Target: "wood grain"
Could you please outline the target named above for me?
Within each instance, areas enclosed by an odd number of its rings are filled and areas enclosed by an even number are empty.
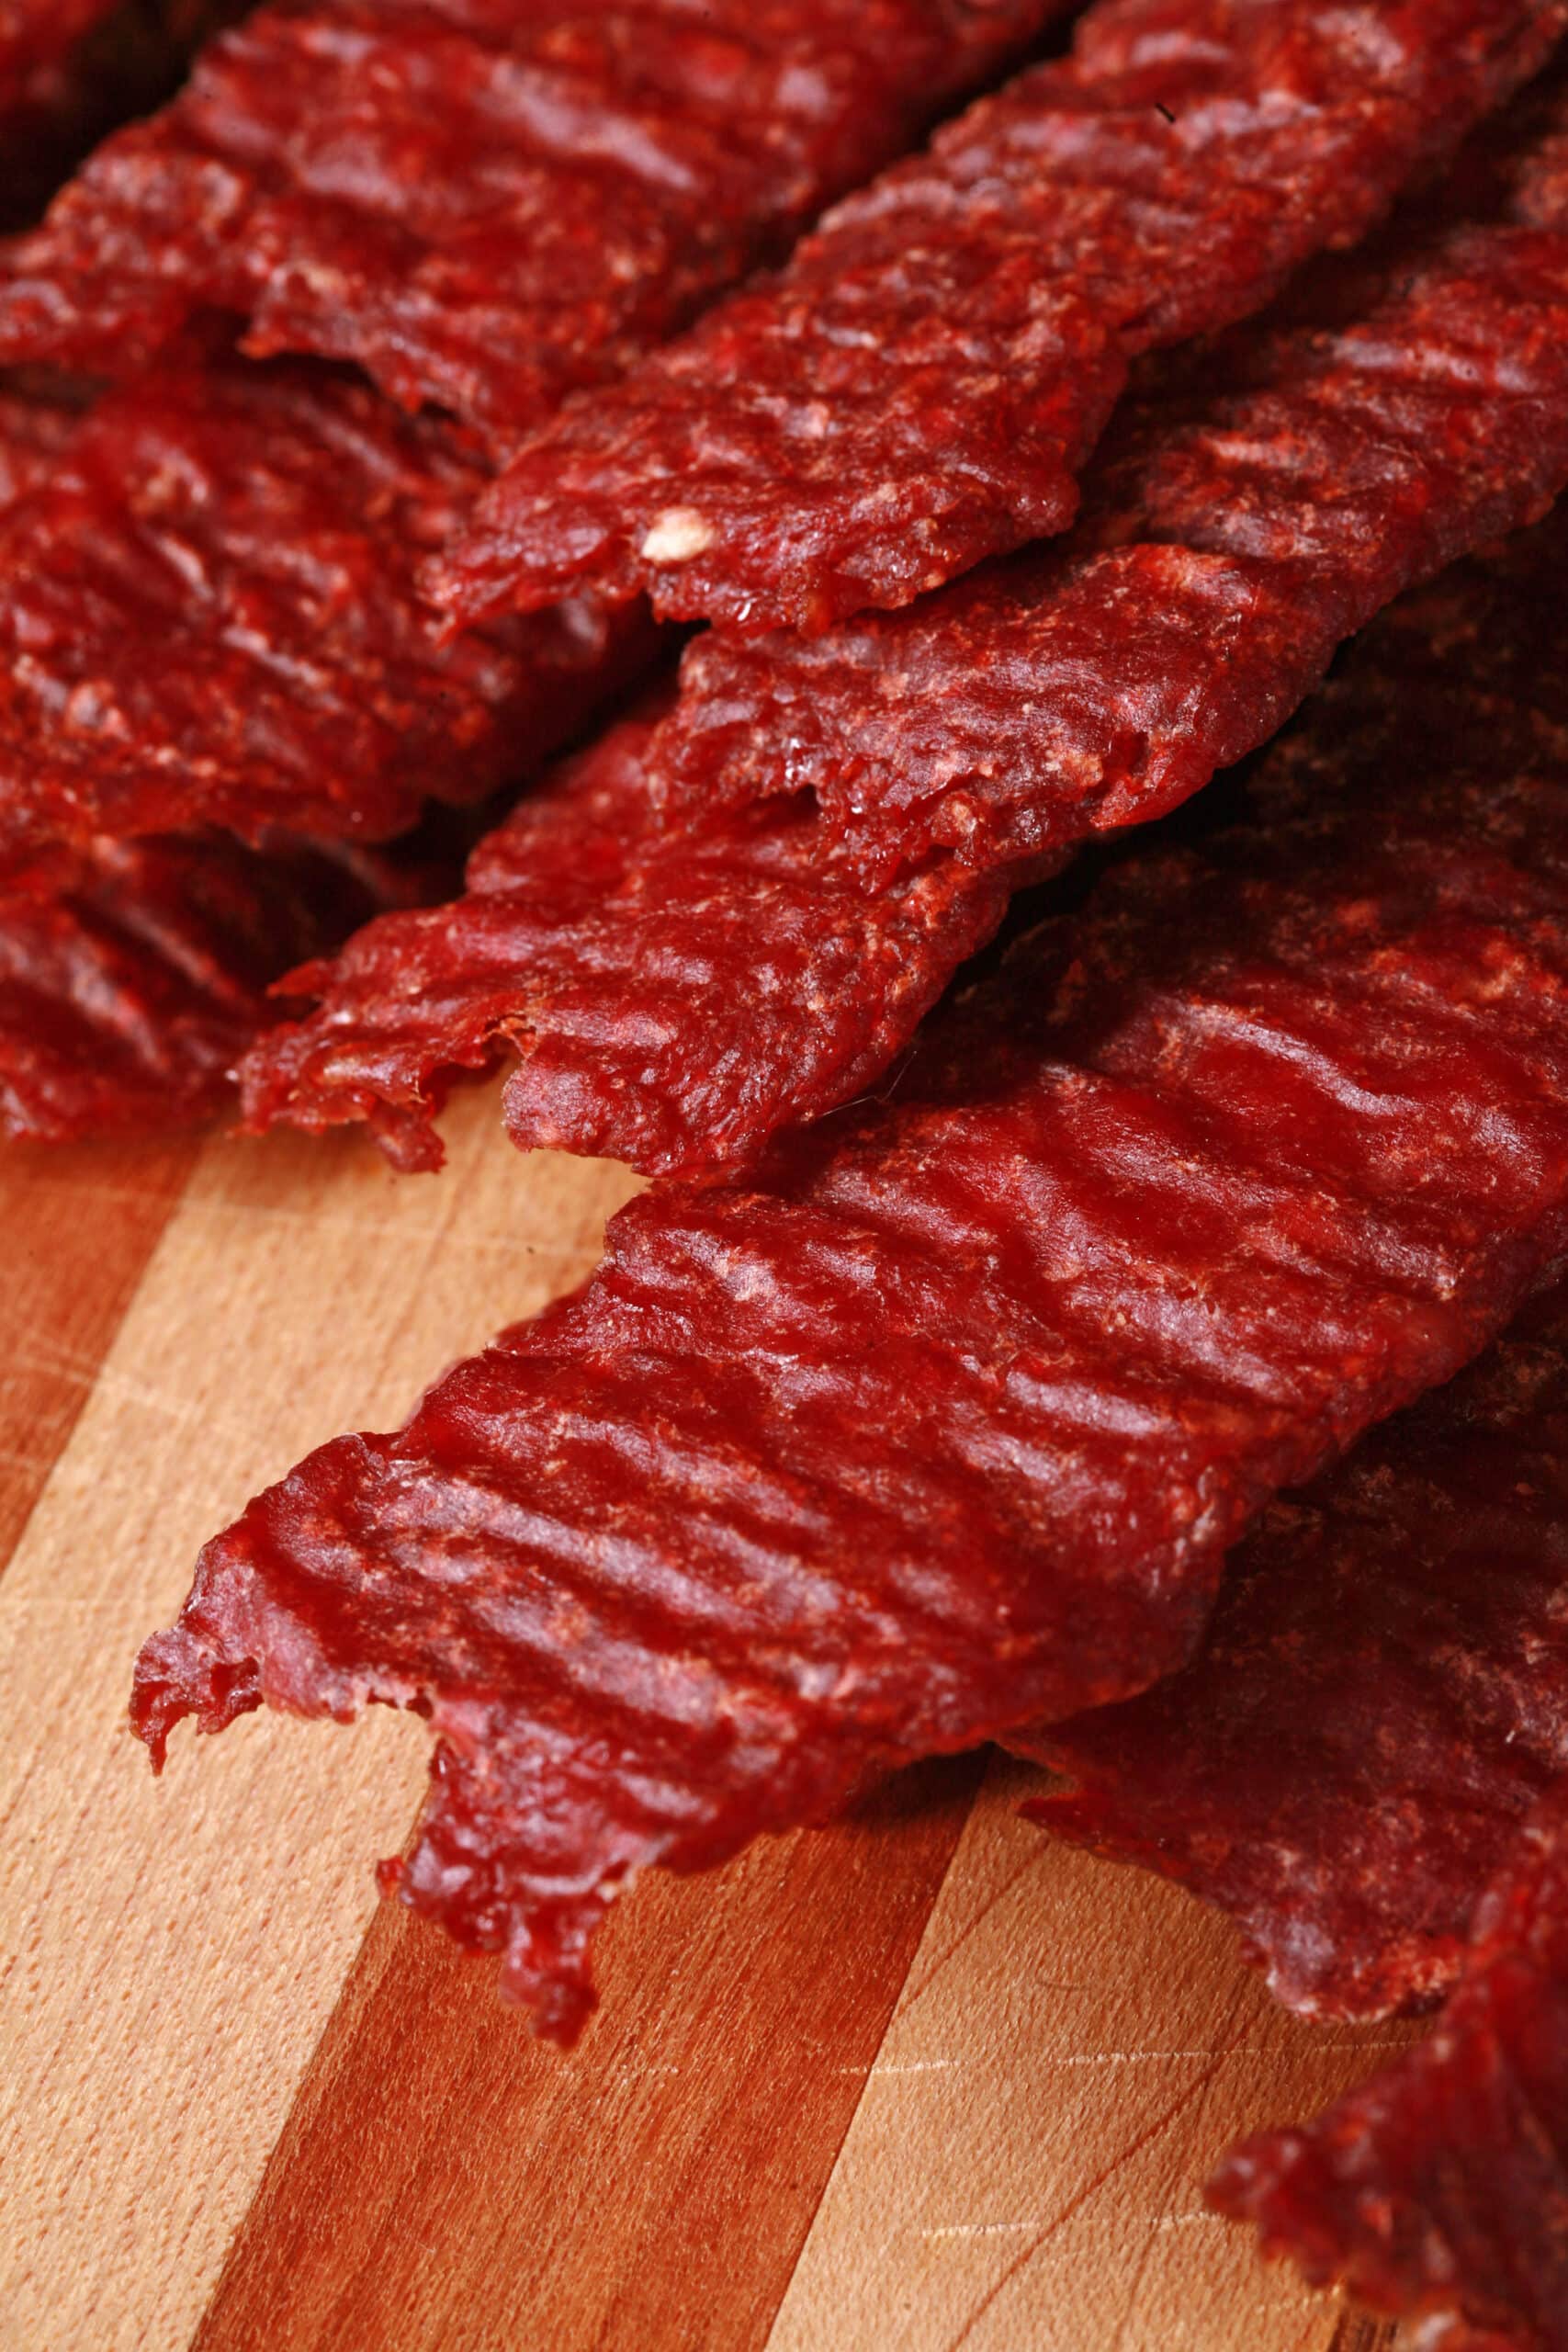
[[[5,1347],[0,1352],[0,1575],[93,1386],[102,1360],[198,1154],[195,1140],[122,1147],[111,1153],[85,1148],[0,1147],[0,1227],[6,1245]]]
[[[351,2351],[367,2343],[486,2352],[515,2346],[741,2347],[763,2342],[963,1826],[979,1771],[971,1758],[905,1776],[843,1824],[758,1847],[716,1879],[649,1881],[606,1930],[598,1955],[604,2006],[570,2055],[540,2046],[495,1998],[493,1965],[459,1960],[438,1933],[389,1905],[375,1924],[197,2340],[201,2352],[278,2346]]]
[[[383,1713],[346,1733],[253,1718],[199,1752],[185,1738],[157,1787],[122,1725],[134,1645],[178,1602],[197,1544],[257,1485],[328,1431],[395,1419],[433,1373],[582,1271],[625,1174],[504,1150],[482,1095],[458,1106],[444,1180],[395,1182],[356,1145],[289,1143],[73,1159],[0,1173],[25,1263],[13,1292],[17,1371],[0,1403],[17,1554],[0,1594],[0,1875],[8,2051],[0,2086],[0,2344],[31,2352],[316,2352],[317,2347],[513,2352],[1390,2352],[1389,2333],[1259,2269],[1246,2240],[1201,2211],[1197,2184],[1230,2132],[1315,2108],[1373,2060],[1383,2039],[1308,2030],[1273,2011],[1219,1925],[1172,1892],[1053,1847],[1012,1815],[1018,1772],[998,1766],[971,1806],[971,1766],[933,1767],[829,1831],[764,1845],[715,1881],[645,1881],[612,1922],[600,1956],[606,2008],[573,2057],[541,2049],[491,1998],[491,1973],[372,1897],[368,1862],[404,1840],[423,1776],[422,1727]]]
[[[254,1719],[197,1756],[185,1741],[164,1784],[154,1784],[124,1724],[130,1664],[139,1639],[178,1605],[198,1543],[308,1442],[346,1423],[399,1418],[434,1369],[573,1277],[592,1258],[605,1210],[628,1189],[625,1174],[493,1150],[493,1103],[481,1097],[458,1114],[451,1183],[395,1183],[359,1146],[208,1146],[171,1218],[0,1589],[0,1894],[12,2062],[0,2084],[0,2130],[6,2142],[0,2233],[0,2301],[11,2341],[24,2346],[170,2346],[186,2344],[375,1905],[368,1863],[403,1840],[423,1778],[425,1738],[416,1723],[383,1714],[350,1735]]]
[[[1399,2030],[1313,2029],[1285,2015],[1236,1960],[1230,1928],[1172,1887],[1054,1844],[1015,1815],[1031,1776],[998,1759],[972,1815],[768,2343],[768,2352],[818,2352],[829,2344],[921,2352],[1328,2352],[1340,2317],[1334,2305],[1258,2265],[1247,2236],[1207,2213],[1200,2199],[1203,2175],[1236,2132],[1315,2109],[1407,2037]]]

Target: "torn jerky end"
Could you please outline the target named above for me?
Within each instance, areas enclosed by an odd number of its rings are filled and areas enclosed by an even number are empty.
[[[202,1627],[203,1592],[220,1590],[243,1548],[235,1544],[238,1528],[207,1544],[198,1560],[192,1597],[178,1623],[148,1638],[137,1657],[130,1711],[130,1728],[148,1748],[154,1775],[164,1772],[170,1733],[188,1715],[200,1735],[214,1735],[265,1704],[283,1713],[350,1723],[375,1702],[400,1707],[432,1723],[441,1735],[432,1760],[430,1789],[408,1853],[379,1861],[374,1872],[380,1894],[424,1915],[433,1913],[464,1949],[502,1954],[498,1987],[502,2000],[526,2010],[536,2036],[568,2048],[574,2044],[598,2003],[589,1956],[594,1934],[610,1906],[649,1862],[665,1859],[655,1846],[605,1860],[590,1883],[562,1884],[554,1901],[531,1891],[525,1905],[508,1883],[508,1856],[461,1838],[463,1799],[443,1805],[465,1770],[463,1724],[464,1707],[438,1712],[424,1689],[403,1676],[336,1669],[306,1624],[268,1600],[266,1638],[250,1643],[230,1611],[230,1631]],[[462,1885],[461,1904],[452,1902],[453,1883]]]

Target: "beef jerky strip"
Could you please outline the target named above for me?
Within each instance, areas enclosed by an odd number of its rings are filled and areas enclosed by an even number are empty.
[[[45,480],[78,428],[78,420],[72,409],[25,386],[0,381],[0,514],[28,489]]]
[[[1542,63],[1568,10],[1535,0],[1394,0],[1334,10],[1261,0],[1102,0],[1081,20],[1071,59],[1034,69],[939,134],[929,155],[900,165],[836,210],[773,283],[734,297],[618,384],[572,402],[515,455],[450,555],[432,567],[433,589],[463,619],[547,605],[585,584],[623,596],[647,589],[661,615],[711,617],[734,629],[822,628],[867,606],[900,606],[991,555],[1066,528],[1077,504],[1077,476],[1139,352],[1212,330],[1262,306],[1303,257],[1363,232],[1406,180]]]
[[[311,1019],[265,1045],[246,1070],[249,1117],[315,1127],[371,1114],[402,1165],[438,1159],[427,1125],[455,1070],[515,1050],[505,1110],[514,1139],[610,1154],[658,1173],[747,1159],[788,1121],[818,1116],[875,1080],[1018,887],[1093,834],[1161,813],[1270,733],[1319,677],[1336,645],[1414,578],[1531,515],[1568,478],[1568,176],[1557,171],[1562,91],[1545,127],[1521,158],[1508,219],[1390,247],[1369,294],[1348,259],[1325,268],[1324,300],[1351,301],[1348,323],[1240,332],[1221,377],[1250,368],[1253,387],[1135,406],[1103,471],[1096,509],[1063,552],[992,567],[910,610],[816,640],[700,641],[687,655],[681,697],[647,748],[618,882],[544,914],[526,869],[538,849],[532,813],[491,840],[456,907],[378,926],[303,982],[323,999]],[[581,816],[570,790],[556,808],[558,863]],[[1551,609],[1510,611],[1511,635],[1551,629]]]
[[[280,0],[207,49],[183,93],[156,118],[107,141],[11,258],[0,296],[0,362],[50,357],[115,370],[142,357],[206,305],[243,315],[253,354],[306,353],[356,361],[402,402],[431,401],[503,432],[536,423],[571,387],[612,377],[847,187],[901,151],[941,107],[1025,49],[1064,0]]]
[[[0,120],[16,107],[29,104],[42,81],[64,66],[83,39],[113,13],[119,0],[0,0]]]
[[[1461,1975],[1432,2036],[1304,2128],[1263,2133],[1235,2150],[1210,2186],[1211,2200],[1224,2213],[1257,2224],[1266,2254],[1292,2256],[1314,2284],[1342,2279],[1378,2311],[1433,2323],[1419,2341],[1449,2352],[1498,2343],[1515,2352],[1564,2352],[1568,2346],[1568,1783],[1560,1781],[1537,1810],[1480,1905]]]
[[[0,899],[0,1136],[50,1142],[197,1123],[228,1107],[238,1057],[280,1013],[268,985],[293,961],[339,937],[378,908],[411,902],[436,880],[411,858],[273,842],[264,854],[219,833],[98,843],[53,856],[46,873]]]
[[[254,841],[273,828],[361,841],[389,838],[412,825],[426,797],[476,801],[559,742],[647,649],[643,623],[606,620],[581,602],[441,648],[412,582],[414,568],[486,469],[459,430],[437,420],[405,420],[370,388],[306,363],[270,368],[182,356],[92,410],[47,474],[0,515],[0,872],[46,843],[220,825]]]
[[[9,232],[31,221],[87,149],[118,123],[168,97],[194,48],[209,29],[236,15],[242,0],[0,0],[0,228]]]
[[[186,1713],[212,1731],[260,1702],[344,1719],[375,1699],[426,1712],[438,1736],[434,1792],[400,1889],[466,1943],[506,1950],[505,1983],[548,2033],[570,2039],[590,2002],[586,1941],[617,1887],[651,1862],[694,1870],[833,1806],[873,1769],[1130,1694],[1183,1663],[1202,1634],[1226,1551],[1263,1507],[1488,1343],[1568,1240],[1568,793],[1561,775],[1438,759],[1410,783],[1362,764],[1354,741],[1302,793],[1289,770],[1252,820],[1193,850],[1129,860],[1076,913],[1040,928],[928,1032],[891,1097],[782,1142],[750,1184],[661,1187],[612,1221],[604,1267],[581,1291],[438,1382],[400,1434],[341,1438],[311,1456],[206,1549],[182,1619],[141,1654],[134,1720],[156,1755]]]
[[[1235,1917],[1277,1996],[1309,2016],[1366,2019],[1425,2003],[1448,1990],[1462,1965],[1476,1901],[1533,1806],[1568,1767],[1568,1283],[1559,1282],[1477,1365],[1371,1435],[1315,1487],[1274,1506],[1231,1561],[1204,1649],[1190,1668],[1134,1700],[1008,1742],[1069,1776],[1073,1785],[1026,1808],[1055,1834],[1178,1881]]]

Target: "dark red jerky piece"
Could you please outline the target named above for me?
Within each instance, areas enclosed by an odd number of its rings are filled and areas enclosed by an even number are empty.
[[[0,0],[0,122],[15,108],[35,103],[41,86],[65,65],[83,38],[113,13],[119,0]]]
[[[1462,1975],[1432,2036],[1303,2129],[1264,2133],[1235,2149],[1210,2186],[1210,2199],[1224,2213],[1256,2224],[1266,2254],[1291,2256],[1314,2284],[1343,2279],[1377,2311],[1438,2323],[1427,2341],[1455,2351],[1496,2338],[1512,2352],[1563,2352],[1568,2346],[1568,1784],[1560,1783],[1536,1812],[1479,1907]]]
[[[1236,340],[1225,358],[1259,379],[1248,390],[1137,404],[1114,433],[1091,511],[1066,548],[988,568],[900,616],[866,617],[818,639],[701,638],[686,658],[682,696],[654,749],[658,786],[686,808],[810,789],[874,870],[950,842],[975,864],[1049,850],[1164,812],[1270,732],[1322,673],[1336,646],[1413,580],[1540,513],[1568,478],[1568,212],[1560,232],[1495,225],[1450,232],[1395,276],[1371,310],[1332,334],[1305,327]]]
[[[1568,235],[1505,222],[1392,245],[1371,275],[1370,303],[1332,333],[1309,324],[1240,332],[1224,356],[1222,382],[1251,371],[1252,390],[1137,402],[1103,466],[1095,509],[1063,551],[991,567],[897,617],[868,619],[816,641],[700,639],[686,656],[681,696],[648,747],[640,802],[675,801],[664,835],[641,815],[625,880],[569,923],[542,929],[528,891],[511,897],[482,877],[459,907],[410,927],[392,922],[310,981],[324,1001],[307,1024],[264,1045],[247,1074],[251,1118],[320,1126],[388,1105],[404,1158],[429,1159],[416,1123],[453,1070],[505,1044],[522,1056],[506,1110],[515,1140],[608,1153],[660,1174],[752,1158],[773,1128],[833,1109],[896,1061],[917,1021],[1018,888],[1090,835],[1157,816],[1272,732],[1318,678],[1337,642],[1419,573],[1531,516],[1568,477]],[[1514,171],[1509,206],[1545,211],[1558,170],[1562,96]],[[790,910],[753,871],[757,820],[732,815],[743,807],[776,809],[790,871]],[[1321,299],[1364,298],[1362,264],[1327,266]],[[1509,641],[1529,642],[1530,611],[1507,614]],[[859,879],[865,954],[853,957]]]
[[[57,401],[0,381],[0,513],[28,488],[45,479],[79,428],[74,413]]]
[[[426,797],[472,801],[526,770],[570,732],[642,652],[648,631],[634,616],[611,623],[581,604],[440,648],[412,574],[484,469],[455,428],[403,418],[369,388],[310,368],[190,362],[171,365],[99,403],[47,474],[0,517],[0,866],[50,842],[222,825],[253,841],[273,827],[363,841],[388,838],[412,824]]]
[[[230,1105],[236,1061],[279,1013],[268,986],[299,956],[330,944],[380,908],[412,899],[430,879],[414,865],[278,842],[263,854],[220,834],[100,842],[87,850],[58,853],[25,889],[0,896],[0,1135],[50,1142],[196,1123]]]
[[[348,1717],[373,1698],[426,1710],[438,1738],[435,1792],[400,1889],[466,1942],[507,1951],[505,1982],[549,2033],[570,2038],[590,2003],[586,1940],[615,1890],[642,1866],[705,1867],[759,1833],[822,1815],[872,1769],[1132,1694],[1192,1655],[1228,1549],[1277,1490],[1296,1486],[1494,1338],[1568,1235],[1568,799],[1539,772],[1445,767],[1443,740],[1413,783],[1346,756],[1340,781],[1283,782],[1253,821],[1191,851],[1128,861],[1077,913],[1044,926],[934,1023],[890,1095],[780,1144],[750,1186],[664,1186],[612,1222],[604,1268],[583,1290],[438,1383],[400,1435],[342,1438],[312,1456],[208,1548],[181,1622],[142,1652],[134,1719],[156,1754],[184,1713],[213,1730],[254,1704]]]
[[[364,1118],[394,1164],[412,1170],[442,1164],[433,1122],[460,1071],[486,1069],[506,1049],[524,1065],[506,1099],[519,1103],[518,1140],[617,1154],[645,1168],[674,1169],[704,1157],[753,1158],[780,1122],[779,1061],[802,1074],[792,1111],[811,1117],[879,1078],[961,961],[997,927],[1006,888],[945,857],[873,899],[839,862],[811,806],[734,812],[692,841],[662,833],[647,792],[647,717],[626,720],[516,808],[471,861],[466,894],[448,904],[370,923],[337,957],[291,975],[290,990],[327,999],[318,1014],[264,1041],[245,1064],[245,1122],[258,1131],[285,1119],[311,1129]],[[638,976],[636,1015],[621,1017],[621,996],[631,973]],[[777,1046],[754,1065],[753,1040],[763,1021]]]
[[[1281,9],[1275,0],[1103,0],[1082,19],[1072,58],[1028,73],[939,134],[930,154],[903,164],[835,210],[774,282],[733,298],[617,385],[575,401],[513,458],[453,552],[432,567],[434,592],[461,618],[542,606],[586,583],[622,597],[646,589],[663,616],[713,618],[736,630],[819,629],[868,606],[900,606],[991,555],[1065,528],[1077,503],[1077,477],[1139,351],[1207,332],[1260,307],[1305,255],[1362,233],[1406,180],[1542,63],[1568,10],[1522,0],[1391,0],[1345,10]]]
[[[1476,1901],[1534,1804],[1568,1766],[1568,1284],[1559,1283],[1473,1368],[1370,1437],[1315,1487],[1274,1507],[1231,1561],[1204,1650],[1190,1668],[1134,1701],[1008,1743],[1067,1774],[1073,1785],[1027,1808],[1056,1835],[1177,1880],[1234,1917],[1279,1998],[1312,2016],[1362,2019],[1424,2004],[1447,1990],[1461,1966]]]
[[[299,0],[262,9],[204,53],[185,92],[158,117],[109,141],[55,204],[44,227],[13,252],[0,303],[0,359],[65,358],[114,370],[141,358],[206,305],[245,316],[253,353],[300,352],[355,361],[408,405],[431,401],[503,433],[536,423],[573,386],[607,379],[795,231],[829,198],[900,152],[938,109],[1022,50],[1065,3],[1061,0]]]

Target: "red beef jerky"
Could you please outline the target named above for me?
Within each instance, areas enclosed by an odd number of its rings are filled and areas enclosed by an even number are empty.
[[[443,1152],[432,1123],[459,1071],[488,1069],[504,1046],[523,1058],[519,1137],[615,1153],[645,1167],[677,1167],[697,1156],[747,1158],[778,1124],[777,1063],[794,1064],[835,1102],[883,1073],[954,967],[997,927],[1007,887],[947,858],[878,898],[868,898],[808,804],[735,812],[693,841],[663,833],[647,791],[648,715],[626,720],[517,807],[470,863],[466,894],[447,904],[370,923],[339,955],[290,975],[291,993],[327,999],[313,1019],[273,1033],[244,1065],[246,1123],[259,1131],[283,1118],[313,1129],[365,1118],[389,1159],[407,1170],[439,1167]],[[617,1017],[622,989],[637,973],[636,1018]],[[765,1024],[771,1051],[754,1062],[756,1035]]]
[[[33,221],[55,189],[93,142],[134,113],[157,105],[168,96],[196,44],[212,27],[235,14],[242,0],[0,0],[0,229],[10,232]]]
[[[376,910],[417,895],[419,871],[386,859],[279,843],[262,854],[218,833],[99,843],[52,856],[47,874],[0,898],[0,1135],[50,1142],[197,1122],[228,1106],[237,1058],[279,1014],[268,985],[300,955],[331,943]]]
[[[773,283],[733,298],[624,381],[570,405],[517,453],[431,582],[461,618],[542,606],[586,583],[623,596],[645,589],[664,616],[713,617],[734,629],[820,628],[867,606],[900,606],[990,555],[1065,528],[1077,503],[1077,478],[1138,352],[1213,329],[1261,306],[1306,254],[1361,233],[1406,179],[1542,62],[1568,9],[1523,0],[1391,0],[1349,9],[1280,8],[1277,0],[1103,0],[1082,19],[1073,57],[1025,74],[938,135],[930,154],[900,165],[836,210]]]
[[[1479,1908],[1461,1977],[1432,2036],[1303,2129],[1264,2133],[1234,2151],[1211,2185],[1211,2200],[1224,2213],[1257,2224],[1265,2253],[1292,2256],[1314,2284],[1341,2278],[1378,2311],[1436,2323],[1430,2341],[1450,2348],[1497,2339],[1513,2352],[1563,2352],[1568,2346],[1568,1784],[1559,1782],[1516,1843]]]
[[[77,430],[77,417],[70,408],[21,386],[0,382],[0,513],[26,490],[45,478]]]
[[[1346,324],[1247,331],[1224,356],[1221,382],[1251,373],[1249,388],[1137,404],[1101,474],[1095,510],[1063,552],[996,565],[900,616],[863,621],[816,641],[701,639],[686,657],[682,695],[645,756],[644,803],[671,798],[693,832],[639,825],[625,880],[547,931],[512,878],[534,845],[502,835],[463,903],[408,927],[392,921],[308,982],[324,1000],[309,1023],[264,1045],[247,1074],[251,1117],[321,1126],[385,1102],[403,1160],[429,1160],[418,1126],[451,1071],[506,1045],[522,1057],[506,1105],[514,1138],[613,1154],[658,1173],[752,1157],[773,1130],[848,1100],[888,1064],[1016,887],[1092,834],[1156,816],[1271,732],[1320,675],[1337,643],[1413,578],[1531,515],[1568,478],[1568,177],[1559,170],[1562,97],[1521,159],[1509,207],[1537,218],[1393,243],[1366,293],[1359,263],[1327,269],[1323,298],[1352,308]],[[746,803],[776,809],[794,913],[753,870],[757,820],[729,813]],[[1512,639],[1550,625],[1527,601],[1506,617]]]
[[[1224,376],[1246,388],[1138,403],[1113,435],[1091,513],[1066,547],[990,567],[897,616],[868,616],[817,640],[701,638],[687,659],[682,695],[655,752],[659,786],[690,808],[810,789],[844,831],[854,828],[870,871],[951,843],[975,863],[1053,848],[1163,812],[1268,734],[1322,673],[1335,647],[1410,582],[1543,509],[1568,475],[1568,200],[1555,230],[1467,226],[1415,250],[1369,308],[1334,332],[1306,326],[1240,338],[1226,351]]]
[[[403,418],[369,388],[308,367],[260,368],[218,361],[171,365],[99,403],[50,471],[0,517],[0,868],[49,842],[222,825],[253,841],[273,827],[363,841],[389,837],[412,824],[425,798],[476,800],[569,735],[634,657],[645,633],[578,605],[441,648],[412,582],[414,567],[484,470],[456,428]]]
[[[1204,849],[1128,861],[1077,913],[1045,925],[932,1026],[890,1096],[781,1143],[749,1186],[665,1186],[620,1213],[593,1281],[435,1385],[400,1434],[339,1439],[310,1458],[207,1549],[181,1622],[143,1650],[133,1712],[155,1755],[184,1713],[213,1730],[259,1702],[345,1718],[374,1698],[426,1711],[438,1736],[434,1793],[400,1889],[468,1943],[506,1950],[505,1984],[550,2033],[570,2038],[588,2007],[587,1938],[618,1887],[648,1863],[702,1868],[761,1832],[820,1816],[874,1768],[1133,1693],[1190,1657],[1210,1611],[1224,1552],[1277,1490],[1296,1485],[1495,1337],[1568,1236],[1568,796],[1555,774],[1447,763],[1404,778],[1342,749],[1338,789],[1317,775]]]
[[[0,119],[15,107],[29,104],[44,78],[60,70],[86,34],[114,13],[119,0],[0,0]]]
[[[11,260],[0,302],[0,360],[58,358],[114,369],[143,356],[205,305],[246,317],[252,353],[301,352],[357,361],[400,401],[432,401],[502,431],[536,423],[572,386],[606,379],[792,232],[829,198],[897,153],[938,108],[1021,51],[1065,3],[1061,0],[280,0],[206,50],[186,90],[156,118],[107,141]]]
[[[1311,2016],[1369,2019],[1444,1993],[1461,1969],[1477,1899],[1531,1808],[1568,1767],[1568,1283],[1560,1283],[1476,1366],[1371,1436],[1314,1488],[1273,1507],[1231,1562],[1204,1649],[1190,1668],[1139,1698],[1008,1743],[1067,1773],[1074,1785],[1027,1808],[1055,1834],[1177,1880],[1234,1917],[1277,1996]]]

